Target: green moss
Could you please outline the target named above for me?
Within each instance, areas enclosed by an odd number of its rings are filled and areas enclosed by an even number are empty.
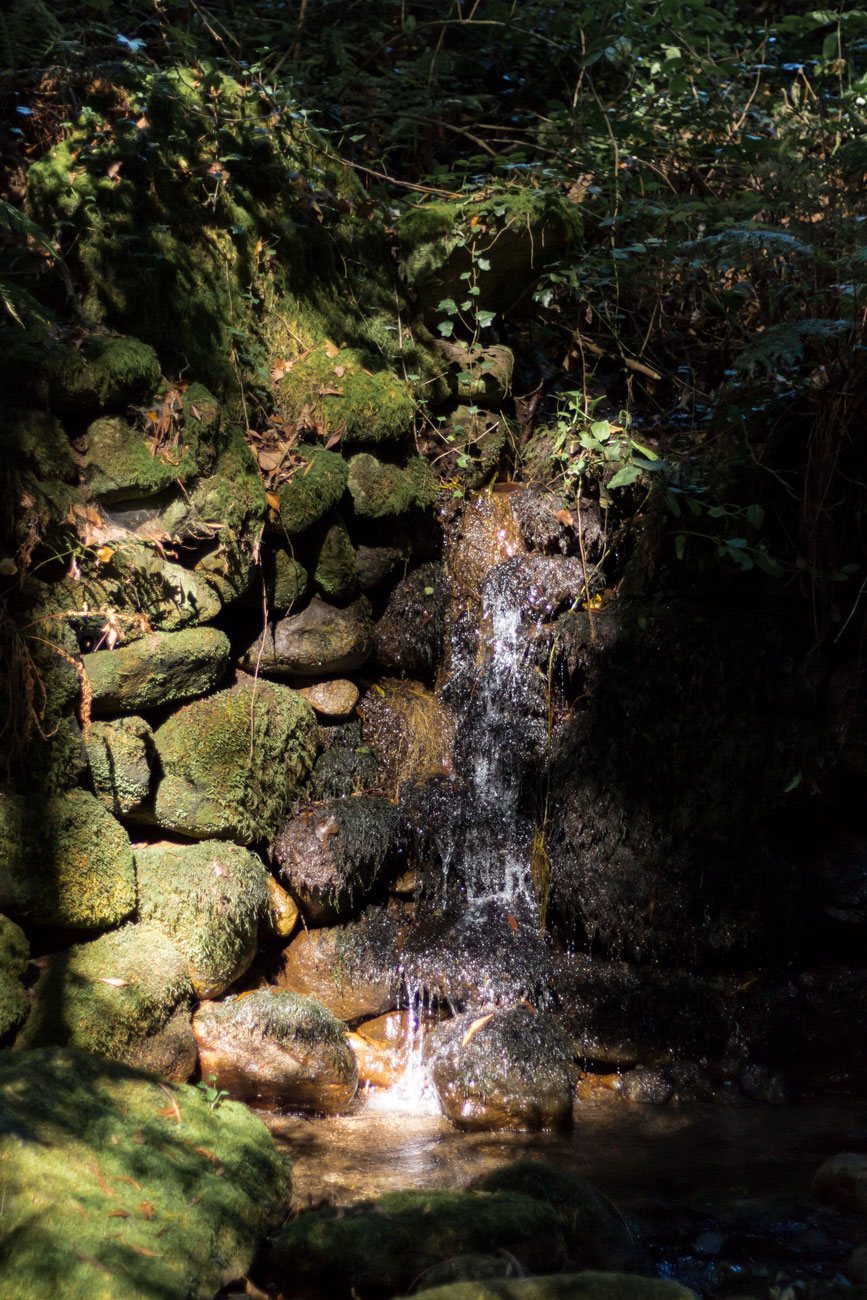
[[[281,526],[291,538],[311,526],[337,505],[346,489],[348,473],[346,463],[339,454],[308,445],[301,445],[297,450],[303,464],[279,490]]]
[[[313,710],[292,689],[244,678],[234,686],[211,697],[184,706],[158,729],[154,740],[165,774],[156,794],[156,816],[159,825],[196,839],[227,838],[245,844],[273,833],[291,803],[294,787],[310,770],[317,748],[317,730]]]
[[[131,1065],[139,1064],[139,1054],[146,1041],[165,1027],[176,1007],[190,1003],[191,991],[187,960],[158,927],[134,923],[54,956],[35,988],[33,1009],[17,1044],[21,1049],[50,1045],[71,1046]]]
[[[288,422],[297,423],[302,420],[315,427],[325,438],[339,433],[344,443],[396,441],[406,437],[412,430],[416,405],[408,386],[388,369],[369,370],[369,359],[355,349],[343,349],[332,356],[321,346],[298,359],[279,382],[277,394],[278,413]]]
[[[4,465],[20,467],[27,465],[41,479],[74,480],[76,476],[76,464],[68,438],[60,422],[48,412],[38,409],[11,413],[0,429],[0,456]]]
[[[432,1300],[697,1300],[696,1293],[675,1282],[633,1277],[612,1273],[585,1272],[581,1273],[456,1283],[415,1293],[420,1297],[428,1297]]]
[[[79,346],[69,346],[44,332],[22,331],[8,335],[0,370],[0,386],[20,392],[24,390],[46,402],[56,411],[82,411],[103,408],[122,408],[134,403],[148,400],[154,393],[161,380],[159,364],[154,349],[134,338],[94,334],[86,335]]]
[[[436,480],[428,463],[422,457],[411,457],[405,468],[379,460],[368,453],[362,453],[352,458],[349,464],[348,486],[356,513],[365,518],[380,518],[401,515],[415,509],[425,509],[433,506],[437,498]]]
[[[187,845],[160,843],[141,848],[135,852],[140,919],[161,928],[188,960],[193,989],[199,998],[218,997],[244,972],[255,954],[258,927],[268,908],[267,873],[258,856],[233,844],[213,841]]]
[[[0,1120],[5,1135],[0,1160],[4,1212],[0,1234],[4,1256],[4,1289],[19,1300],[41,1300],[52,1294],[75,1300],[189,1300],[190,1296],[213,1296],[226,1282],[248,1273],[259,1239],[278,1221],[289,1190],[289,1171],[263,1124],[244,1107],[224,1100],[216,1113],[198,1088],[180,1086],[167,1093],[154,1079],[78,1051],[45,1049],[10,1055],[0,1066]]]
[[[152,728],[140,717],[129,717],[110,722],[93,722],[86,743],[87,758],[96,797],[115,817],[122,817],[138,809],[147,801],[150,791],[154,750]]]
[[[86,477],[91,492],[98,501],[109,504],[156,495],[188,475],[193,467],[192,458],[183,455],[177,468],[169,459],[153,455],[144,432],[133,428],[122,417],[100,417],[87,430]]]
[[[21,981],[29,955],[29,945],[23,931],[7,917],[0,915],[0,1043],[25,1020],[29,1006],[28,1000]]]
[[[22,975],[29,957],[29,945],[26,937],[21,928],[7,917],[0,915],[0,972],[16,976]]]
[[[152,634],[130,644],[82,655],[82,663],[92,689],[92,707],[95,715],[132,712],[184,701],[206,693],[224,680],[230,659],[230,644],[225,634],[213,628],[191,628],[184,631]]]
[[[181,400],[183,416],[180,438],[182,445],[190,450],[198,473],[209,473],[215,468],[217,453],[221,450],[222,410],[216,398],[203,384],[194,381],[184,393]]]
[[[325,596],[338,600],[346,600],[357,594],[358,580],[355,550],[345,525],[340,518],[324,524],[318,537],[312,539],[315,556],[313,578],[317,587]]]
[[[135,908],[135,886],[132,852],[127,834],[91,793],[76,788],[48,799],[28,817],[26,805],[6,799],[6,828],[17,823],[24,844],[7,851],[0,865],[0,907],[7,913],[38,924],[85,930],[96,930],[120,923]]]
[[[314,998],[279,989],[263,988],[247,995],[239,1002],[230,1000],[209,1007],[209,1015],[218,1023],[222,1020],[231,1020],[233,1026],[256,1037],[261,1036],[271,1038],[284,1047],[290,1047],[295,1042],[330,1045],[335,1054],[335,1060],[345,1069],[349,1068],[346,1049],[346,1026]]]
[[[308,585],[308,576],[305,567],[284,548],[278,548],[267,552],[264,562],[267,589],[269,598],[269,608],[279,615],[290,610],[301,602],[306,593]]]

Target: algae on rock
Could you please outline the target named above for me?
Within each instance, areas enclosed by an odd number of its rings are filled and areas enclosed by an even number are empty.
[[[348,472],[346,462],[338,453],[304,444],[296,448],[300,461],[299,467],[281,487],[278,494],[280,506],[280,522],[287,535],[292,538],[320,519],[338,504],[346,489]]]
[[[435,477],[428,462],[419,456],[412,456],[404,467],[383,461],[366,452],[355,455],[349,463],[348,486],[356,514],[365,518],[378,519],[401,515],[417,509],[427,509],[435,504],[438,493]]]
[[[85,747],[96,797],[115,816],[121,818],[140,809],[150,795],[153,758],[155,754],[152,729],[141,717],[130,716],[109,722],[93,721]]]

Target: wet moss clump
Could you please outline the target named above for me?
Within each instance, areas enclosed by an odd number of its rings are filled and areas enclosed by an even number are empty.
[[[298,359],[279,382],[277,393],[277,411],[285,420],[295,423],[303,418],[326,438],[339,433],[344,443],[359,442],[379,443],[399,441],[412,432],[416,404],[409,388],[395,373],[381,368],[374,370],[369,368],[370,360],[356,349],[343,349],[330,356],[325,347],[319,347]]]
[[[218,1024],[221,1019],[231,1020],[232,1026],[253,1036],[270,1038],[286,1048],[297,1042],[330,1046],[338,1063],[343,1067],[349,1068],[347,1061],[345,1024],[314,998],[279,989],[263,988],[246,995],[240,1001],[231,999],[211,1006],[208,1013]]]
[[[139,848],[135,853],[140,919],[162,929],[188,961],[191,982],[197,998],[218,997],[246,970],[255,954],[259,923],[264,919],[268,905],[268,875],[258,856],[231,843],[211,842],[182,845],[162,843]]]
[[[165,1028],[178,1005],[188,1006],[192,993],[186,959],[159,928],[133,923],[85,944],[77,945],[53,958],[37,984],[31,1014],[17,1044],[20,1049],[53,1045],[74,1047],[134,1066],[143,1065],[142,1054],[147,1051],[148,1040]]]
[[[290,1188],[289,1170],[264,1126],[245,1107],[223,1100],[217,1115],[199,1089],[183,1086],[168,1089],[137,1071],[73,1050],[46,1049],[9,1054],[0,1066],[0,1124],[4,1133],[0,1162],[0,1178],[6,1191],[0,1239],[4,1255],[4,1291],[22,1300],[62,1295],[69,1300],[126,1300],[158,1296],[165,1300],[214,1295],[225,1283],[248,1272],[259,1240],[278,1222]]]
[[[274,854],[287,886],[299,900],[314,923],[323,924],[339,918],[354,906],[371,888],[381,872],[394,839],[398,809],[388,800],[378,796],[366,795],[358,798],[336,799],[327,804],[310,809],[286,823],[274,843]]]
[[[316,762],[311,778],[311,789],[318,799],[334,799],[360,793],[373,787],[377,781],[379,766],[373,751],[362,740],[360,722],[354,721],[320,730],[323,737],[324,748]]]
[[[7,917],[0,915],[0,1044],[25,1020],[28,1009],[28,1000],[21,981],[29,956],[29,945],[23,931]]]
[[[279,490],[280,522],[286,533],[292,537],[310,527],[337,505],[346,490],[348,472],[346,462],[338,453],[304,444],[297,449],[302,463],[292,476]]]
[[[376,519],[402,515],[417,509],[421,510],[431,508],[437,500],[438,490],[435,477],[427,461],[420,457],[411,457],[405,467],[379,460],[369,453],[362,453],[353,457],[349,464],[348,486],[356,514],[362,517]]]

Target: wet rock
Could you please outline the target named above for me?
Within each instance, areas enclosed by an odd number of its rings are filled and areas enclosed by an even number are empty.
[[[316,536],[310,538],[307,544],[310,549],[314,583],[324,597],[339,601],[349,600],[358,593],[358,580],[355,551],[344,522],[338,518],[324,521]]]
[[[286,950],[276,982],[279,987],[299,994],[314,996],[338,1019],[348,1021],[380,1016],[396,1006],[401,986],[398,956],[398,945],[404,926],[403,917],[394,909],[370,908],[356,921],[333,928],[301,931]]]
[[[665,1070],[674,1085],[674,1100],[681,1103],[712,1103],[716,1098],[716,1089],[711,1078],[697,1063],[690,1061],[676,1061]]]
[[[194,1027],[203,1078],[216,1077],[216,1085],[240,1100],[291,1110],[310,1111],[323,1114],[337,1114],[346,1109],[357,1089],[357,1073],[354,1059],[347,1044],[344,1025],[316,1001],[284,990],[261,989],[239,998],[220,1003],[203,1003],[195,1015]]]
[[[653,1069],[646,1067],[640,1067],[625,1074],[620,1095],[628,1102],[647,1105],[662,1105],[670,1101],[675,1091],[675,1084],[669,1073],[663,1069]]]
[[[867,838],[863,834],[837,829],[829,842],[822,843],[811,865],[815,883],[816,901],[826,919],[837,927],[853,928],[859,931],[867,928]]]
[[[85,477],[90,490],[97,501],[107,505],[157,495],[195,472],[195,461],[186,449],[176,462],[169,451],[155,455],[147,434],[129,424],[120,416],[98,418],[89,427],[86,434]]]
[[[411,457],[405,467],[379,460],[368,453],[360,453],[349,462],[348,487],[356,515],[363,518],[378,519],[403,515],[413,510],[430,508],[435,504],[437,496],[436,481],[428,462],[419,456]]]
[[[740,1073],[738,1081],[745,1095],[754,1101],[772,1105],[786,1105],[796,1100],[796,1091],[788,1078],[781,1072],[753,1063],[746,1066]]]
[[[303,611],[280,620],[253,645],[243,658],[245,667],[275,677],[314,677],[351,672],[361,667],[369,657],[373,647],[369,605],[364,597],[343,610],[332,606],[316,596]]]
[[[388,671],[429,681],[435,676],[441,654],[445,626],[446,578],[441,564],[428,563],[412,571],[390,593],[384,610],[375,627],[374,634],[375,657],[378,664]]]
[[[542,1161],[523,1159],[475,1179],[471,1189],[488,1192],[515,1192],[543,1201],[556,1210],[563,1224],[568,1268],[594,1268],[624,1272],[634,1269],[638,1263],[638,1249],[625,1219],[611,1202],[583,1179]]]
[[[619,1275],[615,1273],[586,1272],[577,1274],[538,1276],[501,1282],[494,1281],[459,1283],[415,1294],[432,1300],[698,1300],[695,1292],[676,1282]]]
[[[223,1101],[217,1115],[197,1087],[167,1086],[134,1070],[77,1050],[46,1049],[6,1054],[0,1066],[0,1126],[3,1132],[3,1179],[17,1191],[4,1206],[4,1291],[18,1297],[61,1295],[68,1300],[119,1300],[123,1297],[148,1296],[177,1300],[190,1295],[210,1296],[250,1269],[259,1240],[281,1220],[289,1193],[289,1171],[264,1126],[246,1108]]]
[[[409,548],[404,549],[396,546],[367,546],[363,545],[358,547],[356,554],[356,565],[359,584],[363,592],[371,591],[408,563],[410,556]]]
[[[571,1041],[551,1014],[521,1006],[477,1016],[467,1014],[448,1024],[442,1032],[441,1043],[432,1058],[431,1073],[444,1114],[461,1129],[515,1129],[523,1131],[553,1128],[560,1129],[571,1127],[573,1098],[576,1076]]]
[[[253,853],[234,844],[221,841],[206,841],[194,844],[157,843],[135,850],[139,918],[163,931],[189,962],[189,976],[197,998],[215,998],[225,991],[247,970],[256,952],[259,925],[266,915],[269,901],[268,875],[260,859]]]
[[[439,1262],[472,1252],[506,1250],[525,1267],[549,1266],[562,1252],[561,1224],[554,1209],[538,1199],[512,1192],[410,1191],[388,1193],[374,1202],[364,1202],[348,1211],[331,1207],[308,1211],[289,1221],[275,1239],[273,1254],[275,1282],[292,1278],[294,1285],[340,1300],[350,1300],[353,1291],[363,1300],[377,1296],[406,1294],[422,1273]]]
[[[475,609],[478,605],[484,580],[491,570],[508,559],[525,553],[526,549],[517,520],[512,510],[510,494],[494,494],[472,498],[463,511],[459,527],[450,532],[447,550],[447,568],[451,578],[453,601],[460,610]]]
[[[173,633],[154,633],[130,644],[83,655],[82,662],[92,690],[92,709],[95,716],[126,713],[184,701],[209,692],[225,678],[230,658],[230,644],[224,633],[212,628],[195,628]]]
[[[510,395],[515,356],[508,347],[496,344],[488,347],[473,346],[445,339],[437,339],[435,346],[449,367],[447,378],[452,395],[460,402],[467,402],[484,407],[501,405]]]
[[[580,1074],[576,1087],[576,1099],[579,1104],[583,1101],[598,1102],[609,1102],[619,1097],[622,1088],[623,1076],[619,1073],[599,1073],[588,1072]]]
[[[593,586],[587,587],[582,562],[577,557],[533,555],[515,556],[498,565],[487,574],[483,589],[483,598],[489,603],[520,610],[522,620],[549,620],[561,609],[584,599]]]
[[[93,721],[86,743],[87,758],[96,797],[115,816],[121,818],[140,809],[151,793],[152,767],[155,753],[151,727],[141,718],[132,716],[109,722]]]
[[[311,706],[318,715],[332,720],[343,721],[350,717],[354,711],[359,699],[359,688],[352,682],[345,679],[335,679],[330,681],[320,682],[308,687],[300,688],[298,692]]]
[[[195,839],[227,838],[243,844],[272,835],[287,811],[295,785],[309,772],[316,752],[317,732],[313,711],[294,691],[282,686],[242,677],[235,685],[212,696],[180,707],[155,733],[155,744],[164,773],[156,793],[155,814],[157,825]]]
[[[276,936],[282,938],[288,938],[296,927],[300,913],[297,905],[288,893],[272,876],[268,874],[267,881],[268,902],[266,919],[271,932]]]
[[[310,527],[337,505],[346,490],[348,472],[345,460],[338,453],[303,444],[297,449],[300,460],[299,467],[288,481],[279,489],[280,523],[288,536],[293,537]]]
[[[136,901],[132,850],[127,833],[92,794],[76,788],[55,796],[39,805],[38,816],[28,817],[25,805],[9,796],[0,800],[0,819],[6,826],[0,834],[0,908],[15,919],[40,925],[87,931],[99,930],[119,923],[132,913]]]
[[[813,1180],[812,1193],[817,1199],[843,1213],[867,1214],[867,1155],[858,1153],[840,1153],[827,1160],[817,1171]]]
[[[359,1085],[387,1089],[397,1084],[407,1067],[415,1043],[423,1053],[425,1044],[424,1028],[417,1025],[413,1012],[405,1010],[391,1012],[363,1022],[349,1036],[349,1043],[358,1064]]]
[[[371,789],[377,782],[379,767],[376,757],[369,746],[362,739],[360,723],[355,720],[346,724],[330,727],[320,727],[320,733],[323,743],[323,751],[317,760],[311,780],[313,795],[322,800],[344,797]]]
[[[29,955],[29,945],[23,931],[7,917],[0,915],[0,1043],[5,1043],[9,1035],[19,1027],[25,1019],[29,1008],[28,1000],[22,982]]]
[[[363,701],[364,737],[376,755],[384,788],[396,797],[403,782],[420,783],[451,771],[454,721],[451,715],[435,694],[416,681],[392,681],[385,679],[367,690]]]
[[[512,494],[511,505],[527,547],[531,550],[550,553],[577,554],[582,549],[587,560],[594,563],[600,559],[604,549],[605,537],[598,504],[589,499],[568,503],[565,498],[551,492],[529,489]]]
[[[396,821],[396,808],[387,800],[376,795],[334,800],[327,804],[310,808],[286,822],[274,842],[273,857],[283,881],[300,904],[309,921],[318,926],[340,920],[365,897],[379,876],[392,843]]]
[[[410,990],[424,990],[431,999],[446,1001],[454,1007],[487,1007],[515,1002],[524,997],[535,999],[545,987],[548,968],[548,958],[545,944],[530,916],[516,915],[504,904],[493,898],[470,903],[461,914],[430,918],[420,915],[403,944],[402,959],[405,979]]]
[[[138,1068],[147,1068],[159,1056],[174,1062],[179,1073],[168,1076],[182,1082],[188,1078],[195,1065],[195,1046],[191,1035],[189,1005],[192,993],[186,959],[159,928],[134,923],[53,957],[35,987],[30,1015],[16,1043],[19,1050],[54,1045],[79,1048]],[[173,1017],[178,1010],[183,1012],[186,1028]]]

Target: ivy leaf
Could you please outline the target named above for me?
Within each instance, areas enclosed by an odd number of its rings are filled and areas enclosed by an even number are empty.
[[[614,475],[607,485],[609,490],[618,487],[628,486],[637,480],[640,476],[641,471],[636,465],[625,465]]]
[[[448,338],[452,336],[454,331],[454,324],[450,321],[444,321],[438,324],[438,331],[444,338]]]
[[[455,302],[452,298],[443,298],[438,305],[437,310],[445,312],[450,315],[456,314],[458,310],[457,304]]]
[[[496,313],[492,311],[480,310],[477,314],[478,323],[480,328],[488,328],[492,323],[495,317]]]

